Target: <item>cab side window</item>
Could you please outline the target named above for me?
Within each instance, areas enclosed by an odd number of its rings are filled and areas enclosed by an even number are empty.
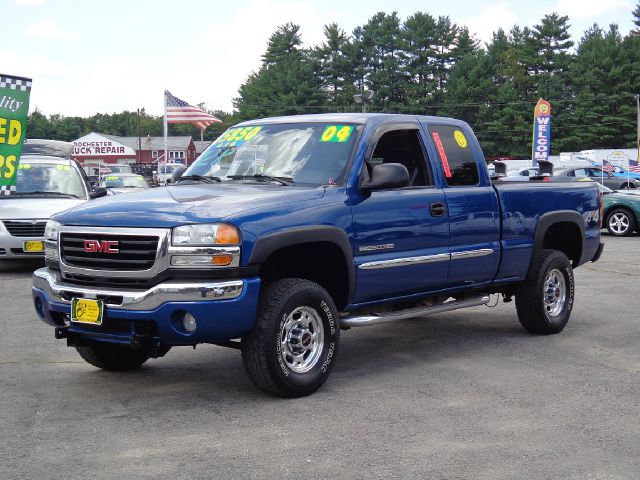
[[[449,186],[475,186],[479,184],[479,169],[469,141],[464,133],[459,127],[452,125],[440,125],[434,124],[429,126],[429,130],[439,156],[443,169],[446,181]]]
[[[366,163],[367,169],[370,176],[375,164],[390,163],[398,163],[404,165],[409,173],[410,183],[411,187],[429,186],[433,185],[432,176],[428,168],[426,159],[420,138],[418,130],[414,129],[408,130],[395,130],[383,134],[378,141],[373,153]]]

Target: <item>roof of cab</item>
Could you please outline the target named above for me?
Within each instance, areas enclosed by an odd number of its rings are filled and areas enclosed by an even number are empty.
[[[299,123],[338,123],[340,122],[362,124],[378,124],[402,122],[413,122],[418,121],[422,123],[434,123],[458,125],[464,125],[464,121],[446,117],[382,113],[328,113],[324,114],[309,114],[273,117],[269,117],[241,122],[236,126],[253,125]]]

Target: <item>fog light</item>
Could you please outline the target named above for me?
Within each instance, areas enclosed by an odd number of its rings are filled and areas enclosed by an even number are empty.
[[[196,324],[196,320],[190,313],[186,312],[185,313],[183,317],[183,327],[186,332],[191,333],[195,331],[197,326]]]

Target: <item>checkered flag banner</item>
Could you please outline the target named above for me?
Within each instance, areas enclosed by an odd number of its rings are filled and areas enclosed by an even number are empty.
[[[32,84],[31,79],[20,77],[11,76],[11,77],[1,74],[0,75],[0,88],[8,88],[13,90],[17,90],[25,92],[30,92]]]
[[[2,128],[0,132],[0,197],[5,197],[17,192],[17,173],[20,166],[20,159],[26,135],[29,107],[29,103],[32,80],[28,78],[0,73],[0,124]]]

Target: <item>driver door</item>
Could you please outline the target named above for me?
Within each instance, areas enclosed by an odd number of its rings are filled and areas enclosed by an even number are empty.
[[[361,303],[399,296],[432,291],[446,284],[449,267],[449,220],[445,195],[442,189],[435,186],[434,179],[426,154],[421,130],[416,126],[403,125],[395,128],[387,127],[376,135],[377,141],[372,153],[366,159],[364,167],[370,172],[376,163],[401,163],[409,171],[410,185],[404,188],[373,191],[351,207],[353,214],[355,259],[357,270],[357,282],[354,303]]]

